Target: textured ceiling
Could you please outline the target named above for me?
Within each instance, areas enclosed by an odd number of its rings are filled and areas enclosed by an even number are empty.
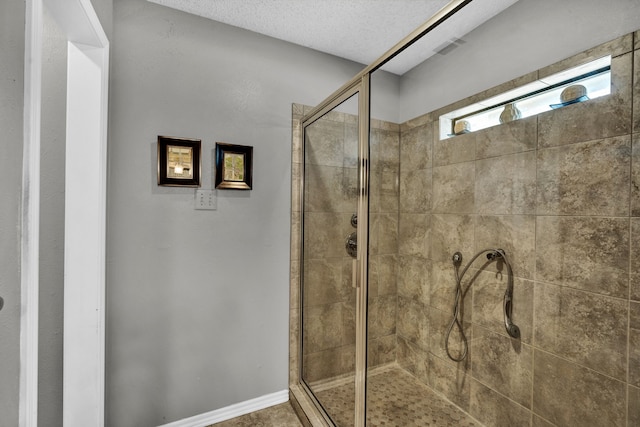
[[[148,0],[152,2],[273,37],[367,65],[374,61],[449,2],[449,0]],[[511,5],[518,0],[474,0],[449,22],[438,28],[418,46],[412,47],[411,53],[396,58],[383,68],[401,75],[440,50],[453,40],[462,39],[465,34]]]

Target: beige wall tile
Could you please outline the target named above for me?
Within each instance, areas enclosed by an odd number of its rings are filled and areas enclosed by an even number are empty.
[[[474,326],[474,338],[471,344],[473,357],[471,361],[473,378],[479,382],[527,408],[531,408],[533,373],[533,348],[527,345],[520,345],[515,341],[503,335],[496,334],[480,327]]]
[[[551,423],[536,415],[533,415],[532,420],[532,427],[555,427],[555,425]]]
[[[636,50],[634,53],[634,64],[633,87],[633,132],[640,132],[640,50]]]
[[[414,255],[426,258],[430,258],[430,215],[424,214],[400,213],[399,236],[399,255]]]
[[[476,161],[475,196],[475,212],[482,214],[531,214],[535,212],[536,177],[536,156],[534,151],[508,155]]]
[[[536,350],[534,357],[534,372],[533,409],[534,413],[559,426],[593,426],[624,427],[625,417],[626,388],[624,383],[554,356],[543,351]]]
[[[335,377],[349,373],[355,372],[355,345],[330,349],[310,354],[303,355],[303,369],[302,376],[306,381],[313,382]]]
[[[368,339],[374,339],[395,334],[396,330],[397,300],[397,296],[379,296],[381,297],[369,298],[368,309]]]
[[[503,427],[520,426],[529,426],[531,416],[528,410],[492,390],[474,379],[470,381],[470,414],[487,426]]]
[[[527,118],[506,123],[476,132],[476,158],[480,159],[499,156],[527,151],[535,150],[537,146],[537,116]]]
[[[441,140],[439,136],[439,132],[434,132],[433,139],[433,149],[434,155],[433,166],[443,166],[458,163],[466,162],[475,160],[476,140],[479,132],[475,132],[464,134]]]
[[[514,276],[522,278],[533,279],[535,270],[535,217],[531,215],[515,215],[495,216],[483,215],[477,217],[475,232],[475,251],[491,248],[504,250],[513,270]],[[497,262],[487,266],[487,270],[496,271]]]
[[[350,285],[344,286],[343,277],[343,260],[340,258],[322,258],[318,259],[307,259],[304,264],[304,279],[303,284],[304,306],[320,305],[331,304],[344,301],[348,299],[352,289]]]
[[[431,210],[432,198],[432,169],[425,169],[406,172],[401,172],[400,177],[400,197],[399,206],[400,212],[425,213]]]
[[[541,215],[562,214],[567,215],[594,215],[623,216],[628,214],[629,198],[629,175],[631,156],[631,139],[629,135],[540,150],[538,154],[537,189],[537,213]]]
[[[430,304],[431,263],[431,261],[421,257],[412,255],[400,255],[399,260],[398,289],[398,295],[415,301],[426,306]]]
[[[632,98],[631,93],[632,69],[632,55],[630,53],[612,59],[611,71],[612,77],[612,93],[608,96],[571,105],[538,115],[538,146],[542,148],[568,144],[621,135],[630,133],[631,129]]]
[[[602,294],[624,298],[628,297],[629,251],[629,223],[627,218],[571,217],[549,217],[539,216],[536,221],[536,280],[568,286]]]
[[[373,367],[392,363],[396,361],[396,336],[395,334],[373,339],[368,339],[368,357],[367,362],[369,367]]]
[[[344,123],[332,121],[327,119],[321,119],[306,128],[305,160],[307,164],[313,164],[327,166],[342,167],[344,155]]]
[[[449,359],[446,350],[446,346],[448,342],[449,351],[454,357],[459,359],[464,353],[466,345],[468,356],[468,360],[461,362],[464,367],[469,360],[472,360],[471,355],[472,330],[471,323],[467,322],[462,322],[463,331],[466,338],[466,344],[458,326],[454,324],[452,331],[449,335],[447,342],[447,332],[453,320],[453,316],[451,306],[448,310],[444,311],[432,308],[428,310],[429,326],[430,326],[428,350],[431,354],[441,359],[454,364],[458,363]]]
[[[633,135],[632,145],[631,166],[631,192],[630,196],[631,200],[631,216],[640,217],[640,133]],[[636,92],[639,94],[637,98],[640,99],[640,89]],[[636,110],[636,111],[640,111],[640,104]]]
[[[630,290],[629,295],[632,300],[640,301],[640,218],[630,218],[631,228],[631,234],[630,273]]]
[[[640,388],[640,328],[634,328],[629,330],[629,378],[628,380],[630,384]]]
[[[473,213],[475,210],[474,195],[475,187],[474,183],[475,177],[475,162],[468,162],[436,167],[433,170],[433,184],[432,209],[434,213]]]
[[[628,390],[628,418],[627,427],[632,427],[640,425],[640,389],[629,385]]]
[[[307,189],[305,196],[305,211],[310,212],[355,212],[357,208],[357,196],[358,192],[357,169],[316,165],[308,165],[305,169],[305,177]]]
[[[305,220],[306,232],[304,236],[304,246],[306,257],[311,258],[322,258],[341,257],[346,255],[345,246],[345,237],[353,231],[350,221],[351,214],[323,213],[316,213],[312,212],[305,214]]]
[[[433,129],[432,122],[415,128],[401,134],[400,155],[400,161],[403,172],[424,169],[432,167],[432,151]]]
[[[428,375],[428,384],[437,391],[444,394],[450,400],[463,409],[469,412],[470,402],[470,385],[471,379],[469,373],[466,372],[468,360],[458,363],[442,359],[431,354],[428,354],[428,364],[429,368]]]
[[[500,274],[486,271],[478,273],[471,285],[471,290],[473,294],[472,305],[474,325],[480,325],[493,332],[507,337],[504,322],[503,298],[507,287],[507,275],[504,271]],[[532,344],[533,329],[534,285],[532,281],[516,278],[514,284],[512,310],[512,321],[520,328],[521,342]]]
[[[410,342],[414,344],[421,349],[426,350],[428,341],[428,316],[424,306],[416,301],[403,297],[398,297],[397,322],[396,326],[398,335]]]
[[[621,299],[613,298],[549,284],[537,283],[535,291],[535,345],[539,348],[580,364],[609,376],[622,380],[626,379],[627,337],[627,302]]]

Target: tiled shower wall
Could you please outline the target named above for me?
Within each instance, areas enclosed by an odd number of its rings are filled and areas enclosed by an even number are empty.
[[[400,125],[372,121],[371,228],[369,366],[395,361],[488,426],[640,426],[640,32],[636,32]],[[526,83],[608,54],[612,55],[612,95],[442,141],[438,140],[439,115]],[[513,317],[522,334],[520,341],[509,338],[503,327],[502,300],[506,284],[506,269],[499,264],[477,261],[465,277],[463,310],[465,332],[469,341],[469,358],[458,364],[446,358],[444,335],[451,318],[455,281],[451,255],[460,250],[467,261],[478,251],[489,247],[502,248],[507,252],[515,274]],[[300,154],[298,120],[294,120],[291,307],[291,384],[298,382],[299,274],[298,270]],[[313,378],[325,378],[352,371],[352,348],[341,345],[319,349],[333,356],[333,368],[312,373]],[[461,350],[459,334],[452,332],[449,348],[456,354]],[[341,252],[350,225],[336,234]],[[303,107],[294,105],[294,119],[303,117]],[[352,332],[352,325],[346,321],[344,331]],[[336,116],[338,124],[352,119]],[[350,270],[342,263],[342,276]]]
[[[640,426],[640,132],[640,40],[629,35],[523,77],[517,84],[522,84],[604,55],[612,54],[612,95],[445,140],[439,140],[438,119],[439,115],[511,88],[514,81],[401,125],[401,150],[397,335],[399,363],[488,426]],[[460,364],[447,359],[443,340],[451,318],[455,281],[451,255],[459,249],[467,260],[484,248],[503,248],[512,262],[515,279],[513,316],[523,335],[520,340],[511,339],[504,330],[502,305],[507,273],[482,259],[464,276],[464,328],[469,341],[469,357]],[[461,338],[455,331],[450,340],[452,352],[459,355]]]
[[[305,261],[303,272],[304,338],[303,355],[304,365],[303,377],[311,383],[355,373],[355,290],[352,286],[352,259],[345,251],[346,236],[356,230],[350,224],[351,216],[357,211],[357,169],[358,125],[356,116],[339,112],[331,112],[307,128],[306,161],[305,233],[304,240]],[[397,179],[399,167],[399,125],[376,121],[372,124],[371,159],[378,173],[372,177],[370,250],[369,360],[375,365],[393,362],[396,358],[396,276],[398,209]],[[294,150],[294,176],[300,176],[301,153]],[[299,193],[294,203],[294,216],[299,216]],[[302,106],[294,106],[294,119],[298,111],[302,112]]]

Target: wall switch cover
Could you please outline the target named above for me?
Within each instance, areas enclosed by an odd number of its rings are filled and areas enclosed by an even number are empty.
[[[197,210],[217,210],[217,199],[216,190],[199,189],[195,191],[195,204],[194,208]]]

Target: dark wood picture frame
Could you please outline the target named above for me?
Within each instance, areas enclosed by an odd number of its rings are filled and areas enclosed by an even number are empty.
[[[157,151],[158,168],[157,173],[158,178],[157,182],[159,186],[169,186],[200,187],[201,183],[201,140],[176,137],[158,136]]]
[[[253,147],[216,142],[216,161],[215,188],[220,189],[247,190],[252,190],[252,161]]]

